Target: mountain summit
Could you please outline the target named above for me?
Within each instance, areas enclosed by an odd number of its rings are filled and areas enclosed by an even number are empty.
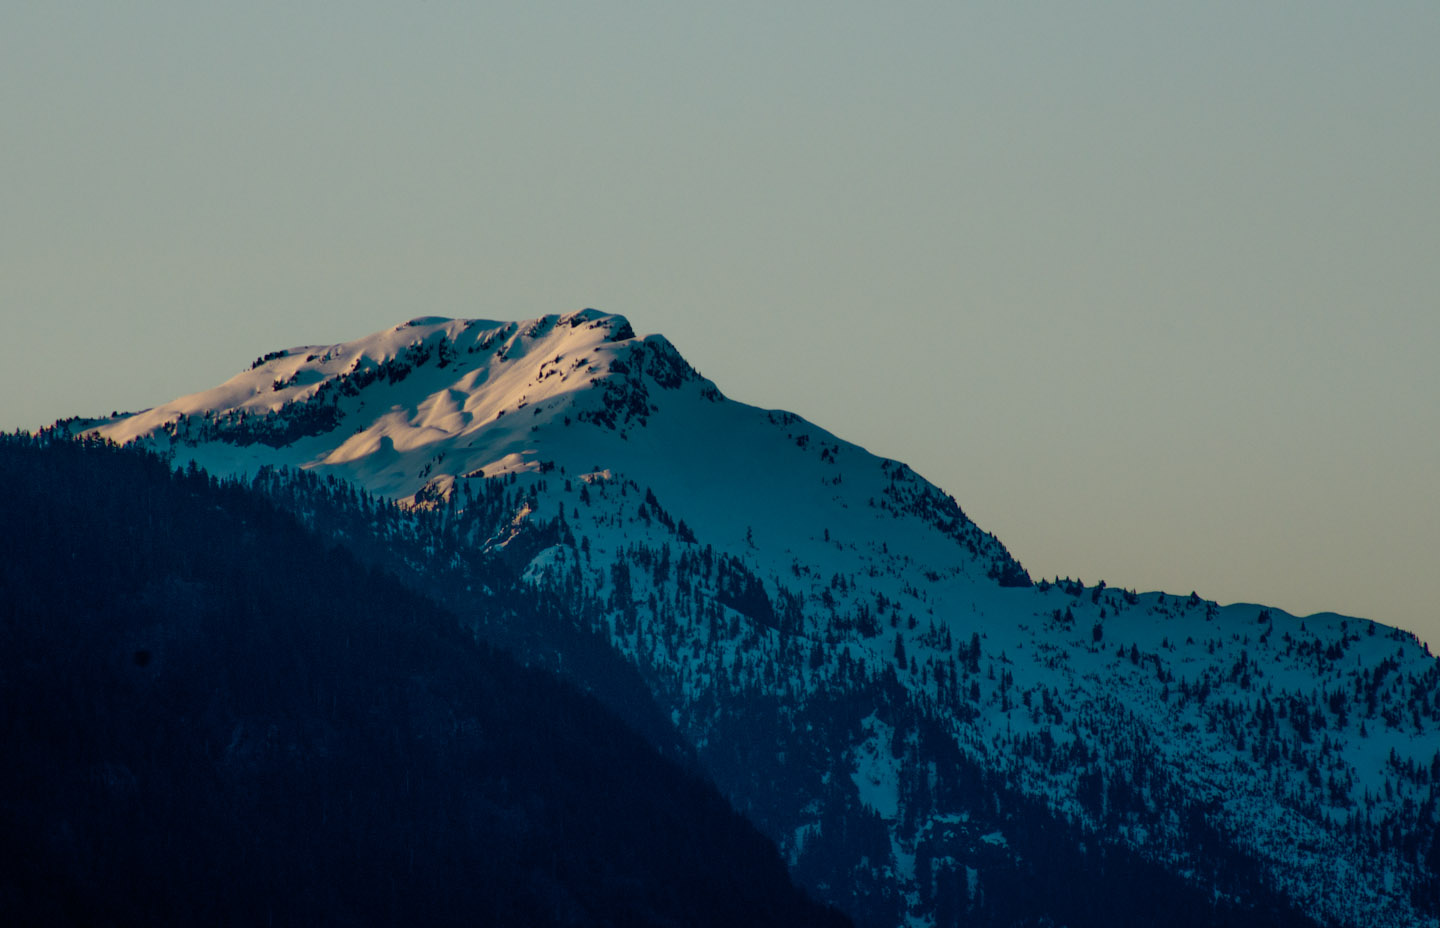
[[[255,477],[285,466],[336,477],[405,504],[439,556],[492,555],[519,587],[540,595],[634,666],[723,792],[782,848],[797,878],[864,924],[1268,924],[1435,925],[1440,914],[1440,669],[1411,634],[1332,613],[1298,619],[1279,610],[1060,579],[1035,582],[997,539],[974,524],[953,499],[903,464],[871,454],[792,414],[731,402],[660,336],[637,337],[625,318],[591,310],[512,323],[421,318],[354,342],[273,352],[221,386],[136,414],[66,424],[70,431],[145,445],[223,476]]]
[[[519,322],[420,318],[352,342],[271,352],[222,385],[143,412],[89,424],[89,431],[122,444],[140,440],[219,475],[250,473],[262,465],[298,467],[349,479],[380,495],[425,504],[449,498],[470,482],[515,473],[619,473],[678,505],[690,528],[713,543],[754,549],[757,536],[796,554],[831,545],[826,534],[923,560],[926,569],[950,574],[979,572],[1010,585],[1028,585],[1030,579],[998,541],[976,528],[953,500],[900,464],[879,458],[788,413],[765,411],[729,400],[689,365],[663,336],[636,337],[626,318],[588,310]]]

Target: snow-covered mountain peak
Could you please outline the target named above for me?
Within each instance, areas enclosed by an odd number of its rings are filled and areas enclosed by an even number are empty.
[[[847,570],[869,570],[872,557],[913,564],[928,574],[1025,585],[1029,578],[996,540],[978,529],[949,497],[901,463],[882,459],[787,412],[763,410],[728,400],[661,335],[638,337],[625,317],[590,309],[518,322],[420,317],[351,342],[271,352],[220,386],[139,413],[80,425],[81,429],[123,443],[139,441],[222,475],[252,474],[262,466],[288,466],[336,474],[382,495],[426,505],[449,499],[472,482],[504,474],[610,472],[654,493],[712,543],[778,573],[815,556],[846,562]]]
[[[638,337],[624,317],[587,310],[518,322],[421,317],[352,342],[272,352],[222,385],[141,413],[69,426],[123,442],[138,441],[223,477],[282,465],[335,476],[462,526],[461,545],[497,555],[524,583],[570,603],[672,701],[683,731],[702,751],[719,733],[714,698],[779,698],[796,711],[834,699],[846,714],[812,770],[815,802],[844,801],[829,785],[852,783],[886,841],[863,852],[904,889],[910,924],[925,924],[942,892],[916,867],[919,854],[975,892],[962,859],[1005,843],[998,818],[972,836],[962,826],[970,792],[917,752],[921,717],[933,737],[1077,828],[1186,874],[1198,865],[1197,836],[1249,862],[1258,880],[1323,918],[1351,924],[1422,924],[1406,895],[1430,877],[1395,835],[1434,826],[1440,767],[1440,667],[1409,635],[1340,616],[1295,617],[1263,608],[1065,581],[1035,583],[1001,543],[972,523],[955,500],[902,463],[878,457],[793,414],[730,401],[661,335]],[[785,852],[800,860],[829,827],[808,800],[783,813]],[[1372,865],[1393,874],[1383,889],[1366,888],[1361,875]]]
[[[350,342],[269,352],[225,383],[142,412],[84,424],[95,433],[123,444],[138,440],[195,450],[194,459],[223,473],[246,472],[261,464],[356,469],[386,495],[409,496],[429,486],[437,491],[431,477],[492,469],[513,457],[538,467],[533,435],[552,420],[595,422],[621,432],[651,414],[650,390],[670,390],[701,379],[663,337],[638,338],[625,317],[590,309],[518,322],[424,316]],[[435,458],[454,453],[456,441],[467,451],[465,471],[437,471]],[[530,418],[522,426],[514,416],[521,411]]]

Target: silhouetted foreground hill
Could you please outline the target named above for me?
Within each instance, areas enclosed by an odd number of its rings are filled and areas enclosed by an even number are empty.
[[[289,924],[762,925],[843,924],[844,918],[809,901],[791,885],[776,850],[709,786],[665,759],[590,698],[468,639],[451,616],[338,549],[328,548],[258,495],[198,474],[174,474],[157,458],[100,446],[5,436],[0,447],[0,744],[0,921],[9,924]]]

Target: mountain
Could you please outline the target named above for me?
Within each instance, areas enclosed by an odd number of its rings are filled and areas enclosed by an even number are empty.
[[[193,471],[175,474],[157,458],[92,444],[50,443],[0,436],[0,524],[6,526],[0,583],[0,725],[6,755],[0,770],[0,921],[14,925],[374,924],[627,925],[846,924],[794,888],[776,849],[691,770],[667,760],[599,704],[541,670],[527,669],[462,632],[456,617],[322,539],[254,490]]]
[[[1359,619],[1327,614],[1298,618],[1275,609],[1060,579],[1035,582],[997,539],[974,524],[954,500],[903,464],[876,456],[792,414],[731,402],[660,336],[637,337],[626,319],[589,310],[518,323],[422,318],[354,342],[273,352],[219,387],[140,413],[58,424],[64,432],[135,443],[220,476],[243,477],[296,500],[294,469],[402,503],[407,515],[330,531],[333,537],[376,550],[374,538],[408,539],[388,566],[437,591],[479,635],[530,635],[530,656],[563,668],[579,634],[595,635],[634,669],[724,794],[780,845],[797,879],[865,924],[1263,924],[1434,925],[1440,922],[1440,856],[1436,794],[1440,779],[1440,669],[1414,635]],[[517,612],[507,628],[465,610],[466,589],[543,595],[558,619],[529,628]]]

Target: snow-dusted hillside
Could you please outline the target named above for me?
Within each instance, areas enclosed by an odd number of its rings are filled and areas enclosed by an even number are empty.
[[[67,426],[123,442],[142,441],[221,475],[246,475],[276,464],[336,475],[407,504],[462,513],[500,477],[511,502],[504,519],[464,536],[466,546],[521,555],[514,569],[532,586],[556,591],[636,665],[732,799],[771,832],[811,887],[872,922],[944,925],[984,909],[999,859],[1025,858],[1016,802],[1065,826],[1083,856],[1088,845],[1122,849],[1225,902],[1247,903],[1249,892],[1271,891],[1317,920],[1356,925],[1436,925],[1440,841],[1435,840],[1440,779],[1440,671],[1413,635],[1335,614],[1297,618],[1275,610],[1067,581],[1037,583],[949,497],[902,464],[875,456],[793,415],[730,402],[661,336],[637,338],[623,317],[588,311],[518,323],[422,318],[355,342],[270,353],[219,387],[140,413]],[[1014,801],[981,791],[979,778],[1013,791]]]

